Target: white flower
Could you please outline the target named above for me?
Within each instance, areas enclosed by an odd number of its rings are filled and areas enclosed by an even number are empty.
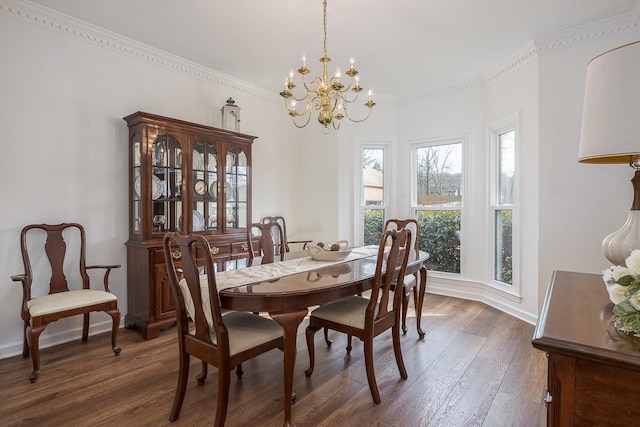
[[[629,269],[636,275],[640,274],[640,250],[638,249],[634,249],[629,256],[625,261],[625,263],[628,269]]]
[[[640,250],[633,250],[630,255],[626,260],[626,266],[611,266],[603,271],[603,280],[605,283],[610,300],[616,305],[628,299],[630,304],[637,310],[640,311],[640,290],[636,291],[634,295],[629,292],[631,285],[640,283]],[[629,283],[628,279],[624,281],[625,286],[618,284],[619,280],[630,275],[631,283]]]
[[[613,267],[612,268],[612,276],[615,282],[616,281],[618,280],[622,277],[629,275],[634,275],[634,271],[630,266],[629,268],[620,266],[615,266]],[[640,256],[638,258],[639,262],[638,266],[640,266]],[[630,257],[626,259],[629,261]],[[639,254],[640,255],[640,250],[639,252],[638,250]]]
[[[640,311],[640,291],[629,298],[629,302],[636,310]]]
[[[623,286],[617,284],[607,285],[607,292],[608,290],[610,300],[615,304],[617,304],[623,301],[627,298],[627,288]],[[638,301],[640,304],[640,299]]]

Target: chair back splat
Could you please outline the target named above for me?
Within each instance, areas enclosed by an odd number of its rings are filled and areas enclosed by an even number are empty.
[[[268,223],[253,223],[248,229],[248,243],[251,249],[249,252],[249,265],[253,265],[254,260],[256,256],[252,246],[252,242],[254,237],[252,233],[256,230],[261,231],[257,241],[258,249],[258,256],[261,256],[261,264],[266,264],[284,260],[285,254],[285,246],[280,243],[284,241],[284,235],[281,226],[276,222],[270,222]]]
[[[285,218],[282,216],[266,216],[261,219],[261,223],[266,224],[271,223],[275,223],[279,224],[282,230],[282,237],[278,240],[279,236],[274,234],[273,238],[276,245],[281,244],[284,248],[285,252],[290,252],[290,248],[289,244],[302,244],[302,250],[306,249],[307,244],[311,242],[311,240],[298,240],[294,241],[288,240]]]
[[[403,294],[402,309],[402,329],[404,335],[407,331],[406,321],[410,295],[410,291],[413,290],[415,308],[422,305],[418,303],[418,272],[401,278],[401,293]],[[395,230],[405,228],[411,230],[411,240],[410,249],[414,251],[415,257],[418,257],[420,248],[420,226],[418,221],[414,219],[390,219],[386,221],[384,230]],[[420,330],[418,332],[421,338],[423,337]],[[395,283],[394,290],[395,292]]]

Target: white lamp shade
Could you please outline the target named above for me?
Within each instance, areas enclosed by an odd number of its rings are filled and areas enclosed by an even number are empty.
[[[640,41],[605,52],[588,62],[587,71],[582,126],[578,161],[588,163],[629,163],[632,156],[640,153]]]

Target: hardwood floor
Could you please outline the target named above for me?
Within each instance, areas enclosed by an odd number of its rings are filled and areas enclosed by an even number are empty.
[[[320,334],[316,336],[316,367],[311,380],[304,376],[308,358],[304,336],[305,322],[299,329],[294,389],[298,398],[293,408],[293,417],[298,426],[447,426],[525,427],[545,425],[545,408],[541,401],[546,373],[546,355],[531,346],[534,327],[479,302],[427,294],[422,323],[427,334],[424,340],[418,340],[413,312],[408,320],[409,331],[402,339],[403,354],[409,378],[401,381],[395,362],[389,332],[376,338],[376,374],[382,400],[380,405],[373,404],[367,384],[361,341],[355,340],[351,358],[345,354],[346,336],[332,332],[332,348],[326,348]],[[88,343],[72,342],[41,351],[41,376],[34,385],[28,382],[32,361],[18,356],[0,361],[0,426],[204,426],[213,424],[217,389],[217,370],[212,367],[205,385],[199,387],[194,377],[200,370],[199,361],[192,359],[189,383],[180,418],[174,424],[168,421],[177,378],[177,344],[175,328],[170,328],[156,340],[144,341],[139,332],[123,329],[119,333],[120,356],[113,355],[108,334],[90,337]],[[227,426],[282,426],[282,353],[276,350],[243,364],[245,374],[240,382],[232,375]]]

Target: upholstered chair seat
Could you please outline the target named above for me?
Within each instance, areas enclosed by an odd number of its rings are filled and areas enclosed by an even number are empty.
[[[117,301],[117,297],[113,294],[105,291],[89,289],[82,289],[80,290],[72,290],[67,292],[61,293],[50,294],[34,298],[27,302],[28,309],[31,316],[43,316],[49,314],[85,307],[102,304],[108,302]]]

